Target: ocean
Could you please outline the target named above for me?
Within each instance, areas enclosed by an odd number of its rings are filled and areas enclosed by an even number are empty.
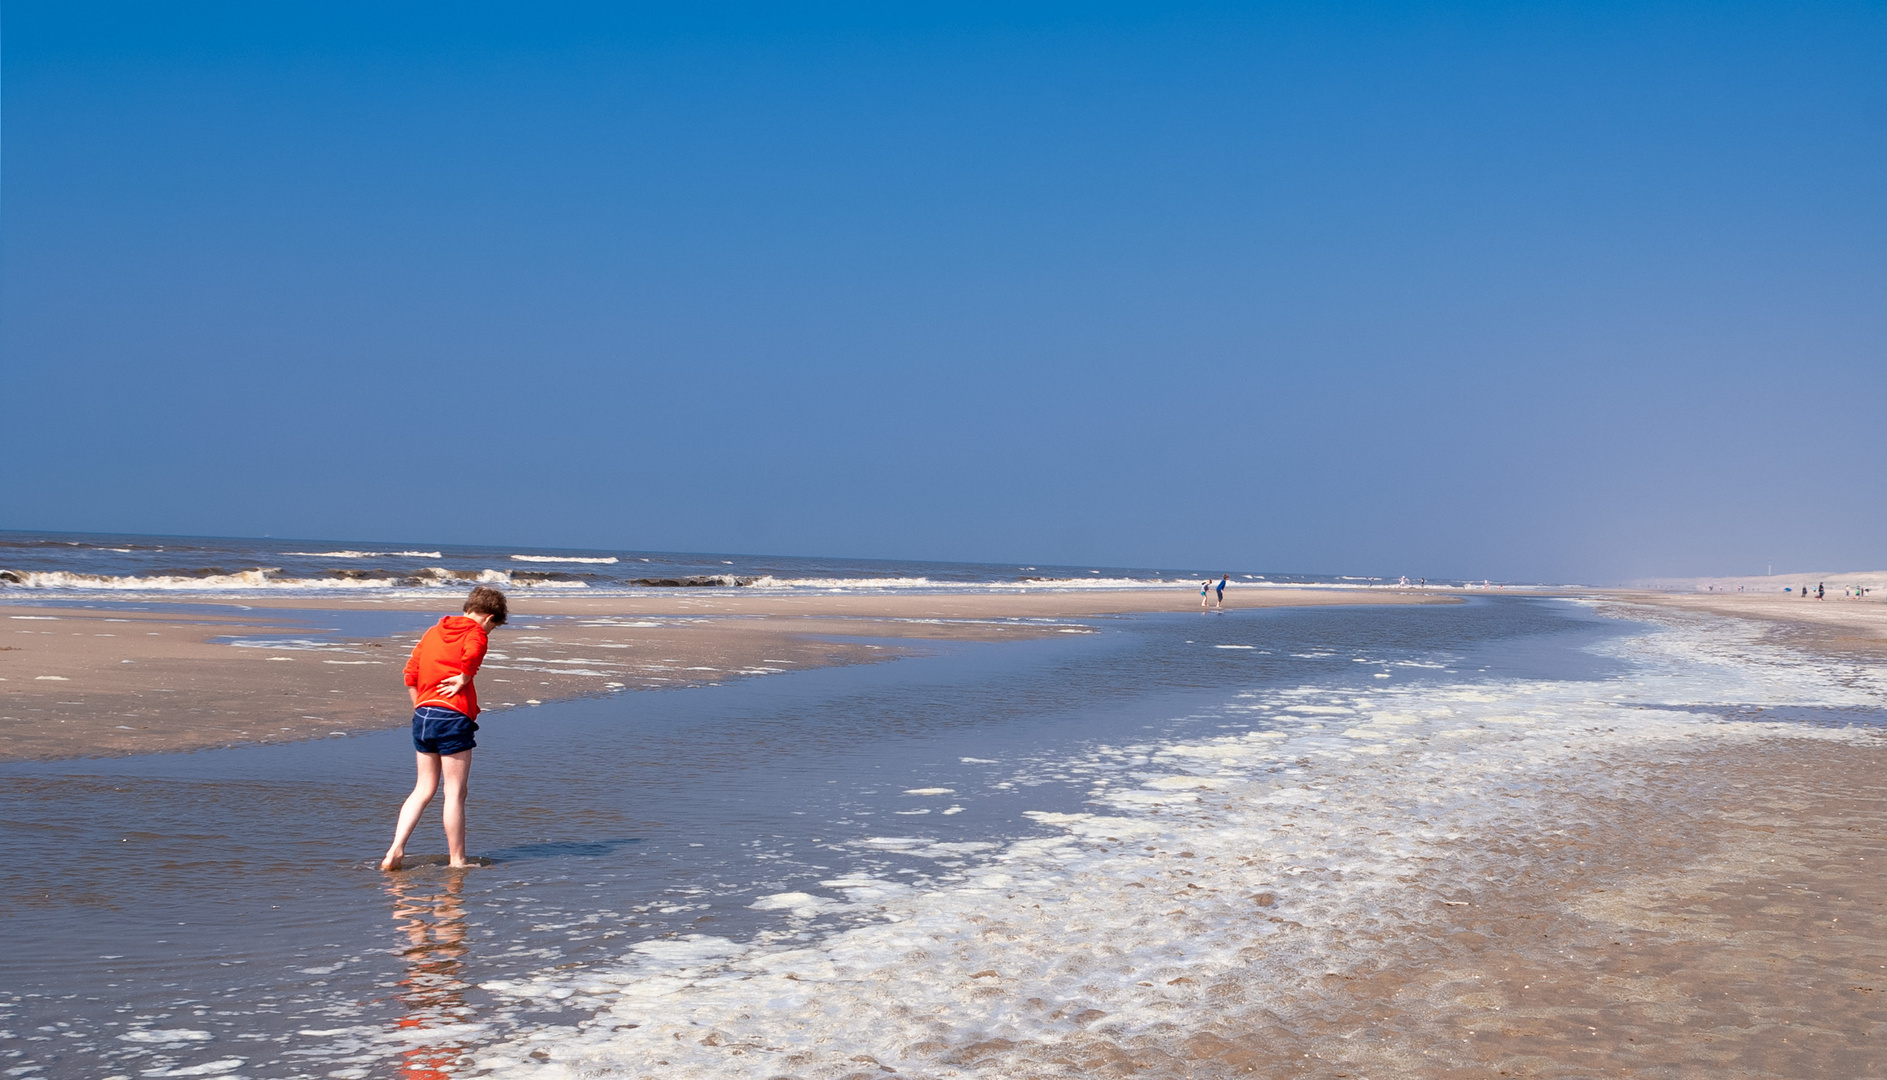
[[[1231,572],[1235,583],[1249,587],[1311,584],[1332,587],[1370,587],[1394,582],[1378,577],[1238,571],[1223,567],[1120,568],[675,553],[531,547],[493,547],[252,538],[157,537],[0,531],[0,596],[201,593],[232,596],[292,593],[311,596],[361,593],[421,595],[476,583],[535,590],[585,590],[598,595],[634,595],[648,590],[696,587],[744,587],[763,591],[1103,589],[1166,587]]]
[[[936,644],[925,656],[702,687],[555,703],[486,723],[472,781],[470,848],[488,864],[460,873],[437,864],[437,816],[415,834],[416,868],[389,876],[373,868],[413,768],[406,734],[128,758],[0,765],[0,835],[8,865],[0,916],[0,1072],[19,1077],[405,1077],[1081,1075],[1075,1048],[1153,1046],[1182,1059],[1204,1034],[1309,1023],[1325,983],[1431,947],[1414,910],[1470,903],[1494,876],[1489,840],[1542,830],[1564,798],[1633,782],[1601,766],[1612,757],[1774,737],[1852,740],[1881,723],[1887,687],[1877,670],[1778,650],[1732,619],[1661,615],[1572,599],[1477,595],[1458,605],[1193,612],[1079,620],[1093,632],[1020,642]],[[152,580],[189,565],[238,569],[267,559],[164,557],[134,549],[85,573]],[[752,560],[727,572],[870,580],[901,577],[877,565]],[[441,552],[429,564],[493,569],[492,553]],[[660,564],[667,573],[701,569],[699,558]]]

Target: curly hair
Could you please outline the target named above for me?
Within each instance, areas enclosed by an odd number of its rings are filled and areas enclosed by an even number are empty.
[[[490,616],[493,626],[501,625],[506,622],[508,611],[507,599],[504,593],[497,589],[483,585],[473,588],[462,609],[465,614],[480,614]]]

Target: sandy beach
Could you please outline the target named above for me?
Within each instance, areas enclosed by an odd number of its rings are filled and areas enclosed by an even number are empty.
[[[453,598],[414,600],[380,598],[202,600],[185,612],[128,610],[123,604],[48,605],[9,595],[0,618],[0,760],[32,760],[174,751],[327,737],[400,726],[408,721],[399,669],[415,636],[322,638],[321,648],[234,647],[211,640],[228,637],[293,641],[330,614],[411,612],[422,626],[431,612],[456,612]],[[555,700],[719,682],[817,666],[881,662],[938,640],[1000,640],[1083,631],[1080,620],[1151,611],[1199,612],[1192,589],[1071,592],[773,595],[734,589],[686,589],[653,597],[590,597],[515,591],[512,623],[498,631],[480,681],[483,703],[495,714]],[[1229,608],[1458,603],[1458,597],[1411,590],[1232,589]]]
[[[1864,599],[1833,595],[1821,600],[1781,593],[1776,586],[1759,592],[1633,591],[1620,591],[1603,594],[1621,601],[1679,610],[1709,613],[1752,621],[1764,627],[1767,636],[1776,643],[1815,652],[1848,655],[1876,656],[1887,654],[1887,593],[1876,592]]]
[[[1513,832],[1464,836],[1426,865],[1409,867],[1392,907],[1331,932],[1315,898],[1297,881],[1250,873],[1249,862],[1193,844],[1204,857],[1140,879],[1170,892],[1180,912],[1244,900],[1251,920],[1277,928],[1268,950],[1288,951],[1297,935],[1322,937],[1317,950],[1275,980],[1206,982],[1197,972],[1154,979],[1170,996],[1217,1001],[1185,1031],[1124,1040],[1099,1033],[1034,1045],[1006,1040],[948,1048],[944,1060],[967,1075],[1073,1078],[1082,1076],[1387,1078],[1692,1076],[1735,1077],[1875,1076],[1887,1068],[1879,1036],[1887,1017],[1887,906],[1881,902],[1887,847],[1878,830],[1887,747],[1782,739],[1747,748],[1645,758],[1591,756],[1538,818],[1513,811]],[[1517,786],[1484,793],[1522,807],[1532,800]],[[1338,859],[1305,861],[1320,876]]]
[[[1185,771],[1097,798],[1091,814],[1048,815],[1067,833],[1059,848],[1013,853],[996,874],[961,898],[888,903],[892,927],[848,931],[844,941],[810,952],[737,954],[689,992],[685,1019],[662,1011],[674,989],[646,990],[643,972],[585,974],[569,985],[602,1012],[576,1039],[548,1035],[481,1050],[475,1064],[505,1077],[537,1058],[567,1069],[657,1075],[651,1064],[728,1076],[851,1075],[817,1044],[874,1048],[869,1065],[941,1076],[1357,1077],[1872,1076],[1887,1068],[1879,1036],[1887,1027],[1887,850],[1877,820],[1887,797],[1887,739],[1872,729],[1762,720],[1698,725],[1672,703],[1593,708],[1592,690],[1515,690],[1515,696],[1453,695],[1495,710],[1478,725],[1397,740],[1416,718],[1389,711],[1342,734],[1378,740],[1375,757],[1344,753],[1312,723],[1297,765],[1328,757],[1313,783],[1282,777],[1224,794],[1207,761],[1280,756],[1233,735],[1164,750]],[[1854,655],[1813,651],[1822,634],[1871,640],[1872,611],[1787,621],[1770,609],[1751,636],[1732,625],[1690,642],[1734,645],[1751,681],[1840,678]],[[1751,617],[1756,605],[1630,593],[1610,599],[1625,614],[1661,611],[1686,628],[1697,614]],[[799,1008],[804,969],[824,971],[809,1026],[758,1020],[756,1001]],[[923,1032],[973,1029],[993,1014],[1039,1034],[975,1039]],[[1385,794],[1390,779],[1430,771],[1430,793]],[[1586,711],[1630,728],[1546,719]],[[1318,717],[1350,711],[1335,702],[1299,707]],[[1693,678],[1681,650],[1665,679]]]
[[[1858,679],[1887,649],[1887,604],[1636,590],[1583,594],[1599,611],[1674,628],[1678,646],[1642,645],[1649,668],[1616,705],[1597,683],[1530,681],[1385,688],[1381,696],[1286,686],[1267,692],[1268,727],[1135,747],[1104,745],[1050,771],[1095,777],[1131,758],[1134,782],[1090,789],[1083,812],[1034,815],[1066,836],[1021,841],[960,883],[904,892],[856,874],[821,883],[882,915],[804,947],[712,938],[714,922],[679,922],[647,948],[676,948],[680,969],[603,959],[496,991],[479,1016],[564,1010],[541,1034],[428,1044],[426,1060],[503,1077],[544,1067],[634,1075],[853,1076],[864,1056],[908,1075],[1102,1077],[1879,1076],[1887,1009],[1887,853],[1877,822],[1887,795],[1887,737],[1769,705],[1700,723],[1685,701],[1762,702],[1776,688],[1846,686],[1827,701],[1874,702]],[[280,741],[399,725],[398,661],[411,634],[321,638],[318,648],[234,647],[222,639],[305,640],[322,609],[273,598],[243,610],[7,605],[2,668],[12,757],[51,758]],[[1164,610],[1196,614],[1189,594],[1106,593],[766,596],[729,591],[628,598],[522,596],[481,680],[498,716],[541,702],[741,680],[807,667],[868,664],[958,642],[1090,634],[1116,616]],[[1240,593],[1243,606],[1458,602],[1411,590]],[[406,920],[464,917],[418,878],[397,890]],[[325,614],[406,613],[423,625],[435,607],[366,597]],[[831,901],[793,891],[755,903],[822,911]],[[713,977],[698,978],[693,941],[714,944]],[[470,988],[437,999],[466,1011]],[[272,707],[285,716],[270,729],[254,723]]]

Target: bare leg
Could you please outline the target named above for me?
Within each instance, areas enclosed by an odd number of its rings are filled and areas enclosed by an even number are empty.
[[[430,801],[438,787],[441,773],[440,755],[415,751],[417,775],[415,786],[403,804],[399,815],[394,839],[380,865],[382,870],[397,870],[401,868],[405,844],[416,826],[426,806]]]
[[[444,790],[443,823],[447,841],[449,865],[454,868],[467,866],[465,854],[465,806],[468,790],[472,751],[466,751],[442,756],[439,760],[443,773]]]

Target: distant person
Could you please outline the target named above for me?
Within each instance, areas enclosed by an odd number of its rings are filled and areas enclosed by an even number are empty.
[[[1201,605],[1203,611],[1209,607],[1209,597],[1211,586],[1210,578],[1202,581],[1201,590]]]
[[[417,769],[416,785],[400,809],[394,839],[380,865],[382,870],[399,870],[402,865],[405,845],[443,779],[444,789],[443,823],[450,867],[465,868],[465,805],[479,709],[473,680],[486,654],[489,632],[507,620],[507,599],[501,591],[486,586],[474,588],[463,605],[464,616],[446,616],[423,634],[405,665],[404,674],[414,712],[412,727]]]
[[[1816,590],[1816,597],[1818,601],[1825,600],[1825,583],[1818,583]]]
[[[1222,574],[1222,578],[1216,587],[1217,601],[1216,605],[1219,609],[1223,608],[1224,591],[1229,581],[1229,574]]]

